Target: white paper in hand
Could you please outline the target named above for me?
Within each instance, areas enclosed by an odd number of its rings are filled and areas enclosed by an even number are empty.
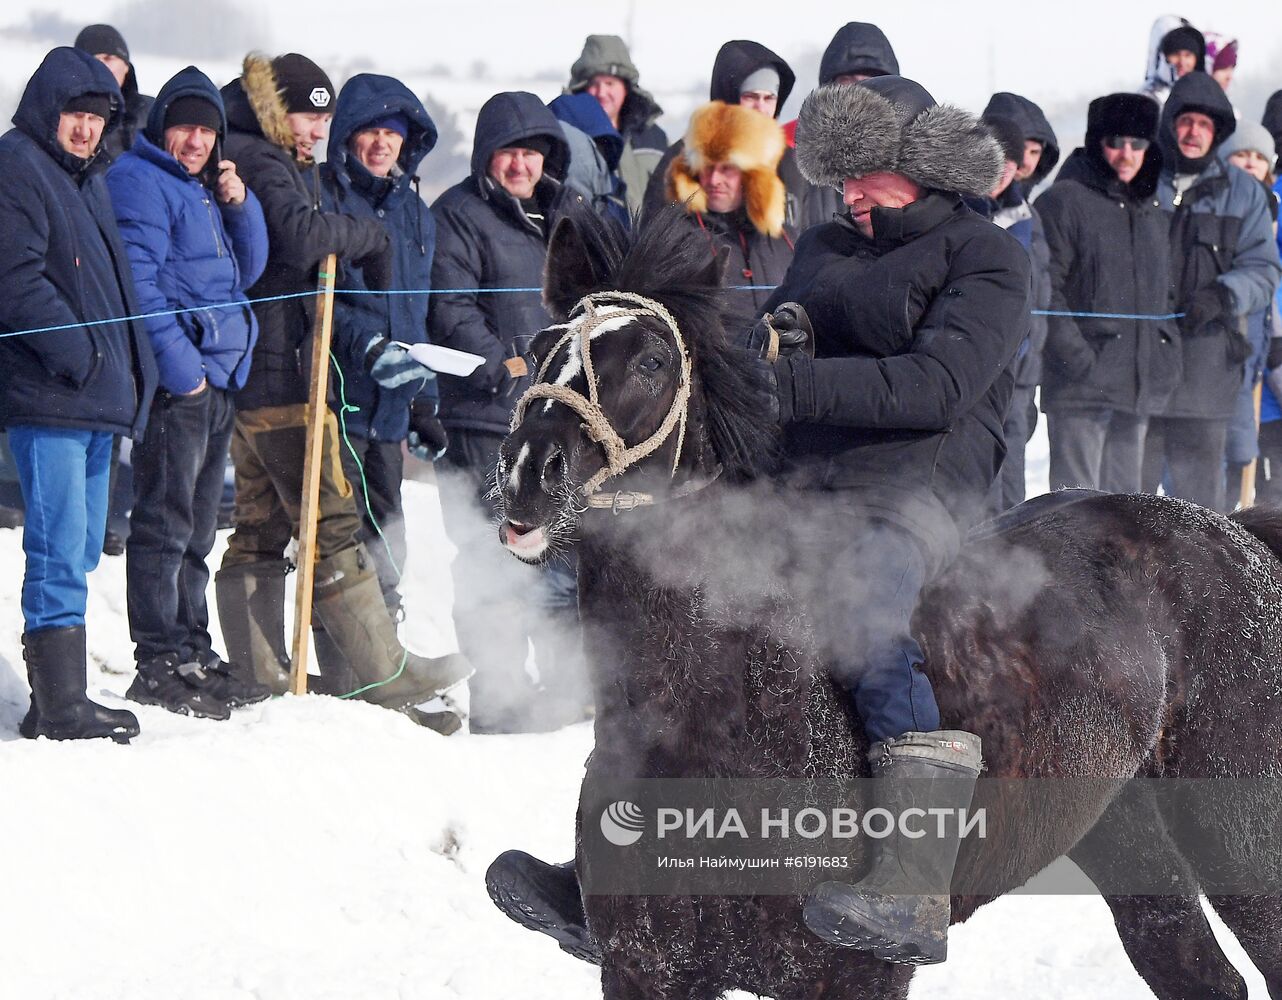
[[[438,345],[420,343],[406,346],[411,359],[439,373],[463,377],[470,375],[485,361],[484,357]]]

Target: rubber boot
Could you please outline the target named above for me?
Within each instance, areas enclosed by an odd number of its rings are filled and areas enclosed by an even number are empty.
[[[250,668],[255,679],[278,695],[289,691],[290,659],[285,642],[284,625],[285,580],[289,564],[281,559],[222,567],[214,577],[219,620],[229,659],[236,665]]]
[[[858,883],[825,882],[807,894],[802,916],[808,928],[827,943],[869,951],[882,960],[911,965],[937,964],[946,960],[951,907],[950,885],[960,843],[960,810],[968,808],[982,764],[980,739],[962,731],[914,733],[873,746],[870,755],[874,780],[874,806],[886,809],[896,819],[892,833],[877,841],[877,853],[869,874]],[[917,817],[923,810],[948,809],[943,836],[937,836],[935,824],[915,821],[926,836],[904,836],[899,819],[911,808]]]
[[[357,676],[360,685],[353,696],[382,707],[399,710],[430,700],[472,675],[472,668],[465,658],[457,653],[437,658],[425,658],[409,652],[401,645],[390,617],[371,560],[361,544],[316,562],[313,595],[313,612]]]
[[[130,711],[108,709],[89,700],[86,694],[86,642],[84,625],[41,630],[23,635],[24,655],[32,691],[30,710],[20,725],[20,734],[27,738],[45,737],[58,740],[72,739],[109,738],[119,743],[126,743],[140,732],[137,719]]]
[[[323,626],[314,621],[312,628],[313,647],[320,672],[318,676],[308,678],[308,692],[342,698],[362,685],[345,657]]]
[[[591,964],[600,965],[602,961],[600,949],[589,933],[574,861],[552,866],[522,851],[510,850],[505,852],[491,864],[486,874],[487,891],[495,905],[510,918],[522,926],[552,937],[565,952]]]

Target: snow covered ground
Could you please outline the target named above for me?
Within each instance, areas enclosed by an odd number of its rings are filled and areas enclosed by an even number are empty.
[[[134,705],[144,732],[131,746],[20,740],[15,730],[28,701],[20,654],[20,532],[0,531],[0,667],[0,781],[5,815],[0,824],[0,996],[33,1000],[351,1000],[355,998],[584,1000],[601,994],[594,970],[501,917],[484,894],[483,870],[500,850],[514,846],[557,860],[571,852],[571,819],[592,734],[587,724],[546,735],[441,737],[375,707],[314,697],[280,699],[238,711],[228,723],[197,721]],[[1002,899],[953,932],[949,963],[918,974],[913,1000],[1036,996],[1042,1000],[1129,1000],[1152,996],[1128,964],[1101,899],[1021,896]],[[450,647],[448,561],[454,553],[442,531],[433,485],[406,484],[411,546],[406,636],[417,649],[434,654]],[[91,693],[116,706],[129,682],[132,661],[125,614],[123,559],[106,559],[90,580]],[[1032,492],[1045,490],[1045,442],[1041,435],[1029,453]],[[1262,999],[1263,984],[1230,936],[1222,933],[1225,950]]]

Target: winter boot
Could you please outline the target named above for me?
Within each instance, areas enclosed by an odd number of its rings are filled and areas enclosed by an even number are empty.
[[[24,657],[32,692],[30,709],[20,725],[20,734],[28,739],[43,736],[53,739],[109,738],[119,743],[126,743],[139,733],[139,723],[130,711],[108,709],[89,700],[86,694],[87,659],[85,629],[82,625],[41,630],[23,635]]]
[[[951,897],[949,888],[960,843],[960,811],[968,807],[982,766],[980,739],[962,731],[914,733],[873,746],[871,753],[875,806],[887,809],[897,822],[889,837],[876,841],[878,851],[868,875],[854,886],[840,882],[824,882],[808,893],[803,910],[804,923],[821,939],[835,945],[869,951],[885,961],[914,965],[935,964],[946,960]],[[932,835],[905,837],[898,821],[907,809],[947,809],[946,836]]]
[[[212,675],[197,662],[180,662],[176,654],[164,654],[137,664],[137,674],[126,693],[126,697],[141,704],[156,705],[174,713],[200,718],[208,718],[222,721],[230,718],[230,706],[215,695],[216,683]]]
[[[222,567],[215,576],[216,598],[220,625],[230,660],[238,666],[251,670],[258,683],[266,686],[272,694],[284,694],[289,690],[290,660],[285,642],[284,625],[285,579],[289,564],[282,559]]]
[[[227,663],[211,650],[197,655],[194,661],[205,670],[211,682],[210,689],[214,698],[225,703],[232,709],[265,701],[274,695],[272,689],[266,685],[258,682],[247,666],[243,666],[239,663]]]
[[[362,686],[347,660],[332,638],[319,622],[314,621],[312,627],[313,648],[320,673],[308,679],[308,692],[336,697],[342,697]]]
[[[521,851],[511,850],[505,852],[491,864],[486,874],[487,891],[495,905],[510,918],[526,928],[548,935],[556,941],[563,951],[591,964],[601,965],[602,957],[598,945],[592,940],[586,926],[586,918],[574,861],[556,865],[547,864]]]

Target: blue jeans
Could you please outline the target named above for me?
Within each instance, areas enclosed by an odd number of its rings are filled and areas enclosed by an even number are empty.
[[[21,601],[26,631],[84,625],[87,594],[86,575],[96,567],[101,555],[106,523],[113,435],[103,432],[30,425],[10,425],[8,434],[26,508],[23,542],[26,564]]]
[[[805,603],[814,618],[815,634],[834,680],[850,695],[870,741],[888,741],[911,731],[929,732],[940,729],[939,711],[930,682],[919,668],[925,657],[911,630],[911,618],[926,580],[926,559],[918,542],[908,531],[880,519],[868,519],[835,506],[830,516],[815,519],[802,570],[807,575]]]

